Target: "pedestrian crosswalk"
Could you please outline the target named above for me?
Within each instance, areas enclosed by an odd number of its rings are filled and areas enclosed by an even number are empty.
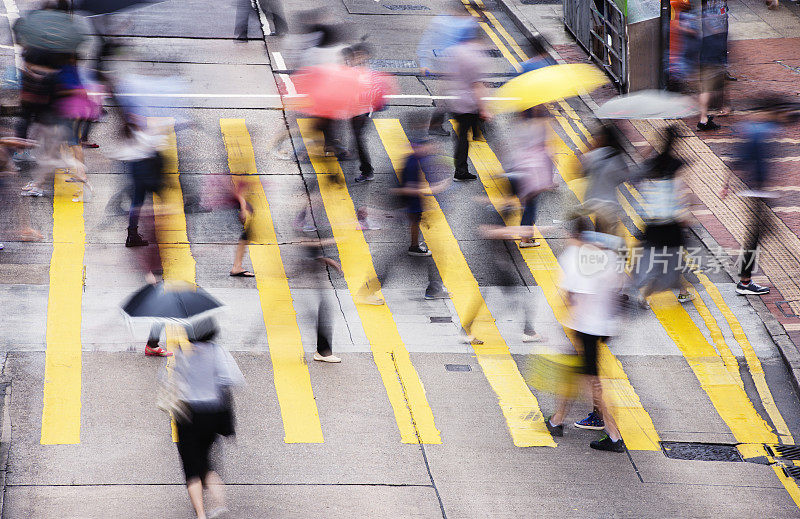
[[[315,382],[306,363],[295,301],[277,239],[273,215],[256,164],[257,143],[252,140],[245,119],[220,119],[219,127],[233,183],[246,183],[253,212],[249,225],[254,231],[249,251],[254,270],[286,443],[324,443],[324,427],[314,394]],[[332,157],[321,158],[311,153],[311,164],[319,189],[320,200],[335,241],[346,284],[386,393],[402,443],[438,444],[447,441],[447,431],[439,429],[423,383],[402,338],[390,306],[363,298],[365,281],[375,279],[375,265],[370,245],[357,223],[356,211],[340,163]],[[701,300],[696,308],[712,337],[708,340],[698,324],[668,293],[653,300],[655,317],[683,355],[702,389],[739,443],[793,443],[790,432],[771,398],[762,370],[741,326],[712,284],[706,288],[726,319],[718,323]],[[81,442],[81,379],[80,304],[84,242],[79,184],[68,184],[61,174],[55,180],[54,239],[47,327],[47,343],[41,444],[75,444]],[[510,441],[517,447],[557,446],[544,425],[544,416],[537,395],[527,386],[467,261],[467,253],[456,238],[444,207],[432,195],[428,200],[422,229],[459,322],[484,342],[470,345],[507,425]],[[196,266],[184,213],[176,135],[170,128],[166,153],[166,190],[153,201],[165,280],[196,281]],[[619,360],[603,345],[601,369],[612,410],[629,450],[660,450],[659,435],[646,407]],[[491,145],[473,141],[469,159],[490,202],[508,226],[518,224],[519,215],[504,210],[505,198],[512,192]],[[557,320],[563,320],[566,310],[558,285],[558,264],[550,243],[538,234],[542,247],[517,249]],[[394,171],[399,174],[410,143],[399,119],[375,118],[372,126]],[[754,405],[743,386],[736,361],[718,327],[728,326],[745,353],[761,401]],[[583,197],[572,146],[555,134],[559,171],[578,201]],[[309,120],[297,120],[302,141],[310,148],[317,138]],[[170,119],[154,119],[148,122],[172,128]],[[374,298],[383,298],[380,287],[372,286]],[[766,418],[757,410],[766,408]]]

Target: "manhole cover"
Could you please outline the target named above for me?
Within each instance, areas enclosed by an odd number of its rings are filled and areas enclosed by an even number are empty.
[[[372,66],[376,68],[418,68],[417,62],[415,60],[393,59],[371,59],[369,61]]]
[[[766,447],[770,452],[773,457],[778,457],[786,459],[795,460],[800,460],[800,446],[788,445],[767,445]]]
[[[392,5],[384,5],[385,8],[394,11],[411,11],[430,10],[429,6],[420,5],[398,4]]]
[[[445,364],[445,368],[447,371],[462,372],[466,372],[471,371],[471,367],[470,365],[460,364]]]
[[[452,321],[452,317],[450,316],[431,316],[430,318],[430,322],[433,323],[451,323]]]
[[[484,81],[483,84],[488,88],[498,88],[505,84],[504,82],[492,82]]]
[[[742,461],[741,455],[735,445],[682,442],[661,442],[664,453],[667,457],[675,459],[711,461],[725,461],[738,462]]]

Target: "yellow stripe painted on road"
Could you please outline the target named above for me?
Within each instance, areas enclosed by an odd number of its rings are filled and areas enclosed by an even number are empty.
[[[336,160],[320,158],[314,155],[313,147],[315,132],[311,121],[307,119],[297,119],[303,141],[310,152],[311,164],[316,172],[320,192],[338,249],[340,262],[354,302],[393,410],[403,443],[441,443],[440,433],[435,424],[433,413],[427,400],[421,380],[410,360],[409,354],[402,342],[395,322],[390,311],[386,305],[377,306],[360,303],[357,294],[366,280],[376,278],[368,245],[362,232],[356,228],[357,222],[356,212],[346,186],[342,170]],[[382,298],[379,286],[376,295]]]
[[[607,345],[603,344],[600,350],[600,367],[605,391],[608,397],[609,405],[628,449],[653,451],[660,450],[659,438],[652,421],[631,384],[619,360],[612,354]],[[540,248],[520,248],[520,253],[559,322],[564,322],[567,317],[567,309],[559,285],[560,269],[556,257],[537,229],[536,234],[541,243]],[[482,142],[472,142],[470,146],[470,158],[480,178],[493,205],[509,227],[519,225],[519,214],[509,217],[502,209],[506,199],[512,192],[507,179],[497,176],[502,173],[502,165],[487,144]],[[570,179],[577,166],[567,155],[560,155],[559,167],[565,177]],[[568,336],[572,341],[572,334],[568,332]]]
[[[739,386],[722,361],[718,354],[705,338],[672,292],[663,292],[650,297],[651,307],[664,328],[683,354],[719,414],[729,427],[738,442],[747,443],[777,443],[777,437],[768,425],[756,411],[743,388]]]
[[[742,349],[749,369],[761,401],[783,444],[794,444],[794,440],[790,431],[775,402],[766,380],[762,365],[740,323],[728,306],[718,289],[708,278],[705,274],[697,272],[697,277],[722,314],[729,326],[735,339]]]
[[[423,232],[445,285],[450,293],[452,302],[463,323],[476,303],[481,306],[470,332],[484,341],[484,345],[472,345],[479,363],[488,381],[497,395],[499,403],[515,445],[519,447],[542,446],[557,446],[544,425],[544,420],[536,398],[531,392],[524,380],[482,297],[478,284],[473,275],[438,203],[434,197],[428,197],[424,215]],[[397,174],[401,174],[405,159],[410,152],[410,145],[405,133],[397,119],[375,119],[375,126]]]
[[[275,386],[284,426],[284,442],[289,443],[320,443],[324,442],[319,415],[314,396],[292,297],[282,261],[269,205],[257,171],[251,138],[244,119],[219,119],[227,152],[229,167],[234,183],[246,183],[246,198],[253,208],[252,220],[247,223],[253,234],[253,242],[249,247],[250,258],[254,269],[273,369]]]
[[[166,282],[177,281],[196,284],[196,265],[190,249],[187,231],[182,190],[180,182],[177,146],[177,139],[174,129],[174,119],[169,117],[149,117],[147,120],[148,126],[163,133],[168,141],[161,152],[163,160],[163,179],[164,186],[158,194],[153,194],[153,209],[155,221],[155,231],[163,272],[162,277]],[[165,329],[165,338],[168,351],[175,353],[179,347],[180,335],[186,333],[169,324]],[[171,419],[172,440],[177,443],[177,431],[175,422]],[[166,368],[170,373],[174,366],[174,356],[167,360]]]
[[[85,243],[82,192],[82,184],[65,182],[69,176],[57,172],[54,182],[53,215],[53,251],[50,264],[50,276],[47,315],[46,346],[42,424],[40,441],[42,445],[80,443],[81,415],[82,353],[81,340],[81,304],[83,289],[83,266]],[[78,202],[72,202],[77,193]]]
[[[183,281],[192,284],[196,284],[196,273],[195,262],[191,252],[187,232],[183,198],[179,175],[177,144],[173,118],[164,117],[149,117],[148,124],[162,129],[167,138],[167,144],[162,153],[164,160],[164,187],[161,192],[153,196],[157,240],[163,269],[163,279],[171,281]]]

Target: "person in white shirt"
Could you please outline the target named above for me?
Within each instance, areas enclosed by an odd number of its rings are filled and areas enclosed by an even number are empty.
[[[619,268],[617,251],[622,244],[620,239],[613,235],[592,231],[592,223],[587,218],[579,218],[576,222],[574,237],[558,259],[563,272],[561,284],[569,310],[569,316],[564,326],[573,330],[582,347],[584,373],[591,388],[595,408],[588,418],[575,423],[576,427],[598,430],[605,429],[607,435],[589,444],[593,449],[617,452],[624,452],[625,446],[618,429],[603,397],[598,371],[598,351],[601,341],[605,341],[617,332],[617,318],[624,277]],[[571,403],[568,399],[562,399],[555,414],[545,420],[548,430],[555,436],[563,436],[563,423]]]

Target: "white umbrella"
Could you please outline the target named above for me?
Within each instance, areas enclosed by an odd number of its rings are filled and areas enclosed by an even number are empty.
[[[600,119],[679,119],[698,114],[697,105],[691,98],[678,94],[657,90],[646,90],[614,98],[605,103],[595,112],[595,116]]]

